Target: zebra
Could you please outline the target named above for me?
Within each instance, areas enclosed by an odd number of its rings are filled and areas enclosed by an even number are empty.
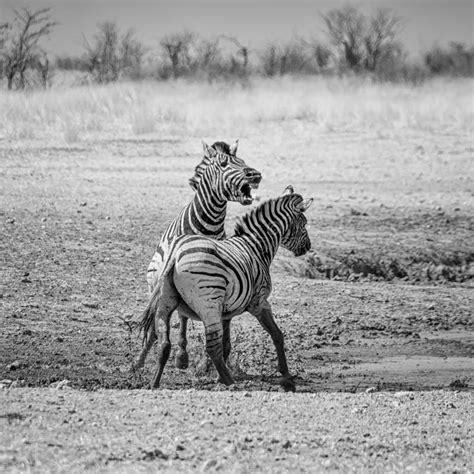
[[[221,240],[226,237],[224,227],[228,201],[236,201],[244,205],[252,204],[253,199],[251,194],[252,190],[257,188],[262,178],[261,173],[255,169],[249,167],[241,158],[237,157],[238,139],[232,145],[219,141],[210,146],[203,142],[203,160],[195,167],[195,172],[189,183],[195,194],[191,202],[186,205],[168,227],[162,236],[147,270],[147,281],[150,296],[161,272],[170,242],[176,235],[189,234],[201,234],[213,239]],[[187,326],[187,318],[180,316],[180,327],[178,344],[179,350],[176,356],[175,365],[179,368],[184,369],[188,367],[187,340],[186,336]],[[134,371],[143,367],[148,353],[156,340],[154,331],[150,331],[150,337],[134,365]]]
[[[307,220],[304,213],[312,203],[312,199],[305,200],[289,186],[281,197],[265,202],[246,215],[237,223],[234,236],[222,241],[218,241],[196,235],[180,235],[170,243],[170,248],[163,271],[140,321],[140,326],[144,333],[144,343],[149,332],[155,330],[156,325],[161,324],[163,329],[157,369],[151,383],[151,388],[157,388],[170,353],[170,320],[172,312],[177,308],[182,316],[203,321],[206,338],[206,350],[218,372],[221,382],[230,386],[234,381],[226,363],[231,349],[228,335],[230,320],[246,311],[254,315],[262,326],[270,335],[276,348],[279,370],[282,375],[281,384],[285,390],[295,391],[295,383],[288,370],[284,346],[284,337],[274,319],[268,299],[271,291],[270,265],[280,244],[298,256],[303,255],[310,250],[311,245],[306,227]]]

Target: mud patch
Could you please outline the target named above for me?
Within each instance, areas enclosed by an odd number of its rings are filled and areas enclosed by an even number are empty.
[[[474,377],[473,359],[466,357],[449,357],[445,358],[421,356],[407,356],[405,357],[388,357],[372,362],[363,362],[347,367],[345,377],[350,378],[360,377],[364,379],[368,377],[377,382],[374,387],[378,390],[398,389],[402,386],[406,389],[412,390],[440,388],[462,388],[458,386],[462,384],[464,389],[474,389]],[[426,381],[424,388],[421,381]]]
[[[367,255],[362,252],[351,251],[349,254],[343,255],[336,259],[325,256],[313,254],[307,257],[304,269],[304,277],[318,279],[323,278],[336,280],[353,281],[361,279],[368,279],[378,281],[391,281],[397,279],[414,282],[435,282],[440,283],[451,282],[468,283],[474,280],[474,253],[460,251],[445,255],[435,253],[402,258],[393,257],[388,259],[386,255],[374,254]]]

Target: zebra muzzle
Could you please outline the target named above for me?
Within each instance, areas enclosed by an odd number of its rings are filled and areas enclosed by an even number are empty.
[[[262,178],[261,177],[260,173],[252,173],[251,177],[246,183],[242,185],[239,191],[242,197],[242,204],[249,204],[253,202],[252,190],[257,189]],[[250,176],[246,176],[247,178]]]

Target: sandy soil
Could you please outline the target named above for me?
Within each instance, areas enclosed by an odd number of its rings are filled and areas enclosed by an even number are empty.
[[[238,391],[207,392],[192,390],[131,391],[103,390],[91,392],[73,390],[64,389],[13,389],[0,391],[0,400],[4,411],[0,418],[0,442],[3,447],[0,463],[3,472],[12,472],[20,469],[30,472],[81,472],[85,471],[120,472],[307,472],[335,471],[350,472],[467,472],[473,468],[470,447],[473,441],[470,394],[439,391],[356,394],[292,394],[245,391],[244,386]]]
[[[464,450],[458,465],[447,456],[459,428],[459,440],[467,439],[464,425],[451,430],[464,416],[443,417],[438,409],[447,400],[463,411],[470,395],[444,392],[416,393],[404,412],[392,409],[398,398],[388,393],[356,396],[312,393],[327,391],[473,390],[473,202],[472,149],[464,133],[396,130],[386,134],[368,131],[315,132],[310,123],[296,122],[264,123],[241,137],[240,155],[262,172],[261,200],[280,193],[287,184],[316,201],[308,214],[314,253],[298,260],[281,251],[275,262],[273,305],[279,325],[285,333],[290,370],[297,375],[297,388],[301,412],[309,402],[316,412],[316,426],[325,426],[327,412],[350,424],[323,430],[327,439],[297,437],[299,426],[275,428],[273,447],[270,434],[251,432],[252,450],[246,451],[245,430],[231,430],[222,439],[232,453],[228,459],[245,472],[253,455],[264,469],[268,446],[272,457],[285,455],[280,469],[308,468],[313,448],[318,451],[317,466],[335,467],[331,463],[377,466],[389,461],[394,470],[421,466],[429,458],[435,468],[466,467]],[[66,386],[79,389],[146,388],[156,356],[151,354],[144,372],[131,373],[131,362],[141,346],[139,337],[129,329],[146,304],[145,270],[160,235],[173,215],[192,195],[186,183],[200,157],[200,137],[173,136],[95,138],[67,146],[39,140],[0,141],[2,201],[2,307],[0,357],[0,379],[11,391],[1,393],[9,402],[2,409],[3,422],[12,429],[8,443],[18,443],[22,432],[48,415],[39,411],[53,391],[18,389],[23,386],[46,387],[67,380]],[[204,413],[208,397],[222,397],[227,410],[238,404],[240,413],[260,407],[260,400],[272,400],[267,409],[287,410],[294,399],[271,393],[279,390],[275,353],[271,342],[249,314],[233,321],[232,369],[245,393],[217,394],[213,375],[201,374],[197,368],[203,351],[201,328],[195,323],[190,330],[191,368],[182,372],[168,365],[162,380],[164,389],[204,389],[209,392],[167,391],[153,395],[137,392],[68,392],[59,411],[79,403],[84,427],[93,416],[104,417],[97,429],[105,426],[109,405],[102,414],[101,401],[116,400],[123,408],[130,397],[160,417],[166,415],[145,401],[160,396],[171,415],[174,401],[196,400]],[[136,444],[128,454],[121,448],[114,451],[114,433],[100,457],[91,456],[91,462],[102,466],[142,459],[145,471],[148,457],[174,470],[176,460],[169,444],[162,448],[168,459],[157,460],[155,440]],[[80,471],[89,458],[73,461],[64,450],[72,449],[69,442],[46,451],[14,448],[2,457],[5,467],[24,469],[40,461],[53,470],[66,467],[41,461],[53,452]],[[369,427],[377,432],[377,442],[368,437],[365,450],[351,448],[351,428],[362,434]],[[388,404],[382,423],[372,423],[370,410],[362,409],[361,417],[350,417],[361,406],[373,406],[375,411]],[[182,465],[183,470],[202,465],[213,456],[205,450]],[[428,409],[426,421],[412,426],[402,421],[420,408]],[[429,445],[419,440],[423,429],[436,430],[440,422],[440,437]],[[228,226],[230,232],[237,216],[246,211],[239,205],[231,205]],[[382,428],[393,418],[397,438],[389,438]],[[150,434],[159,423],[145,418],[142,422]],[[292,435],[289,452],[277,433]],[[369,450],[377,444],[384,457],[380,459]],[[196,412],[193,424],[205,421],[205,416]],[[289,126],[296,133],[283,140]],[[177,428],[181,417],[172,415]],[[301,416],[302,430],[309,421]],[[220,419],[210,412],[212,423]],[[246,423],[235,418],[238,428]]]

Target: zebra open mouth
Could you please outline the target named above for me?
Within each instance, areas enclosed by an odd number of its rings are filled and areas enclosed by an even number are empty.
[[[256,183],[247,183],[243,185],[240,189],[240,193],[241,195],[240,200],[242,204],[247,205],[252,203],[253,202],[253,198],[251,194],[252,190],[253,189],[257,189],[258,187],[258,183],[254,182]]]

